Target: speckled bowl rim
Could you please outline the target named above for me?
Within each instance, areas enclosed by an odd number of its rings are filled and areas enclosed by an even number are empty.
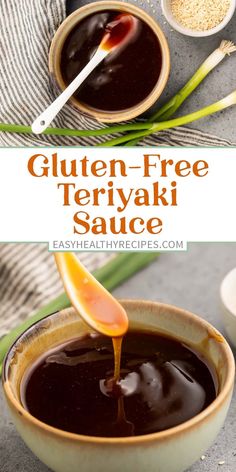
[[[4,360],[2,381],[4,392],[8,401],[15,410],[19,414],[39,428],[52,435],[55,435],[69,441],[73,441],[82,443],[116,445],[124,444],[127,446],[146,444],[155,441],[161,442],[170,439],[195,428],[207,421],[210,417],[216,413],[231,396],[234,384],[235,364],[233,354],[226,340],[210,323],[190,312],[172,305],[144,300],[132,300],[119,300],[121,304],[134,310],[140,310],[140,308],[152,310],[159,309],[177,313],[188,322],[192,324],[199,325],[207,331],[210,337],[212,337],[212,333],[222,341],[218,342],[221,347],[227,369],[227,376],[224,384],[220,392],[212,403],[200,413],[189,420],[179,425],[160,432],[132,437],[117,437],[113,438],[89,436],[67,432],[48,425],[42,422],[30,414],[15,397],[11,389],[7,371],[9,368],[9,356],[14,357],[14,348],[16,343],[26,336],[30,331],[34,331],[44,323],[45,318],[37,322],[25,331],[13,344],[10,348]],[[58,316],[60,312],[56,312],[48,316],[47,318]]]
[[[65,84],[61,75],[60,66],[61,50],[68,35],[75,25],[89,14],[106,9],[115,10],[121,10],[133,14],[148,24],[158,38],[162,54],[162,68],[157,82],[155,86],[148,96],[141,102],[134,106],[122,111],[111,112],[96,110],[84,104],[80,103],[77,99],[72,96],[70,102],[78,111],[102,122],[119,122],[133,119],[147,111],[158,99],[163,91],[167,83],[170,71],[170,56],[169,47],[165,36],[162,30],[156,21],[143,10],[136,6],[129,3],[117,1],[109,1],[105,0],[91,3],[78,9],[65,19],[58,29],[52,41],[49,53],[49,71],[54,81],[61,91],[65,89]]]

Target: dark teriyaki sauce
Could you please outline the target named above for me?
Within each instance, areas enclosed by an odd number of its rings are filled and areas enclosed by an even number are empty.
[[[213,373],[202,357],[190,348],[173,339],[148,332],[130,331],[123,339],[121,363],[121,379],[118,385],[113,385],[112,380],[114,361],[112,342],[110,338],[96,334],[89,334],[60,346],[47,353],[26,373],[21,386],[21,396],[24,407],[34,416],[47,424],[69,432],[93,436],[112,437],[150,434],[170,428],[186,421],[205,409],[216,397],[216,386]]]
[[[93,71],[75,95],[80,102],[96,110],[112,112],[128,109],[143,101],[151,93],[157,82],[160,74],[162,63],[162,56],[159,42],[151,28],[143,20],[137,19],[138,23],[137,31],[129,42],[122,48],[107,56],[103,62]],[[99,45],[106,29],[106,25],[117,17],[118,11],[104,11],[90,15],[80,22],[69,34],[62,49],[61,60],[61,69],[64,82],[67,86],[89,61]]]

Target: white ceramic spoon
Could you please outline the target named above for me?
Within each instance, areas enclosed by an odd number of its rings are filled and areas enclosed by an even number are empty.
[[[137,22],[136,18],[129,14],[119,14],[112,22],[107,25],[105,34],[97,50],[91,60],[62,93],[56,99],[51,105],[36,118],[31,127],[33,133],[38,134],[42,133],[50,124],[61,109],[78,88],[90,74],[104,59],[110,53],[115,51],[115,49],[123,47],[125,43],[129,40],[136,30]]]

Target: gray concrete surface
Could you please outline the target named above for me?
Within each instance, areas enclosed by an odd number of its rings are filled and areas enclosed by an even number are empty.
[[[236,243],[225,244],[221,243],[214,244],[200,243],[192,243],[186,253],[163,253],[158,260],[142,272],[138,274],[114,292],[116,296],[122,298],[142,298],[156,300],[177,305],[193,311],[209,321],[216,327],[222,331],[222,325],[220,315],[219,292],[219,286],[224,275],[236,265]],[[47,468],[37,460],[27,448],[16,432],[7,411],[0,388],[0,472],[48,472]],[[235,472],[236,468],[236,391],[235,391],[229,414],[225,424],[214,444],[205,454],[205,460],[200,460],[187,471],[190,472]],[[219,465],[219,461],[224,461],[224,465]]]
[[[236,42],[236,13],[226,28],[221,32],[216,35],[206,38],[192,38],[184,36],[173,30],[163,17],[160,4],[160,0],[129,0],[129,1],[143,8],[155,18],[160,24],[168,39],[171,53],[171,73],[168,84],[158,104],[158,105],[176,93],[179,88],[183,86],[203,61],[219,44],[222,39],[227,39]],[[183,106],[178,114],[180,115],[189,113],[216,101],[235,90],[236,57],[236,53],[228,58],[207,77],[204,82],[194,93]],[[232,142],[236,143],[236,106],[208,118],[203,119],[189,126],[228,140]],[[89,3],[87,0],[68,0],[68,13],[84,4]]]

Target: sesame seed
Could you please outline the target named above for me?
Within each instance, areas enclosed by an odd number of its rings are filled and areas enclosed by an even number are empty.
[[[225,463],[225,461],[220,461],[219,460],[218,465],[224,465]]]
[[[213,28],[222,22],[226,15],[229,9],[230,5],[230,0],[171,0],[171,7],[173,15],[178,22],[184,26],[190,29],[197,31],[205,31]]]

